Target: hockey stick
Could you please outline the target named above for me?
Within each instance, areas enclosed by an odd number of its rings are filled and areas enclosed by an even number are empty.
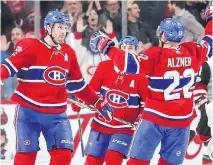
[[[77,105],[81,107],[82,108],[94,109],[93,110],[95,109],[93,106],[84,104],[84,103],[79,102],[75,100],[68,98],[68,101]],[[135,125],[120,118],[115,117],[114,115],[113,118],[113,119],[126,125],[130,126],[134,129],[136,129],[136,126]]]
[[[80,118],[81,120],[80,115],[80,114],[81,113],[77,112],[78,122],[79,129],[79,133],[81,145],[81,150],[82,156],[83,158],[85,154],[84,153],[84,148],[83,137],[81,123]]]

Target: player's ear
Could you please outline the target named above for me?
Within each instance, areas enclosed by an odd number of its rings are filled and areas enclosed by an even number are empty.
[[[161,36],[160,37],[160,38],[162,42],[166,42],[167,40],[167,38],[165,32],[163,32]]]
[[[47,34],[51,35],[51,29],[50,25],[47,25]]]

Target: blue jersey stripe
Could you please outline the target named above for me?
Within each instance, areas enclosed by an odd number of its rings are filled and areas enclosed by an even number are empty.
[[[44,106],[33,103],[29,101],[23,97],[16,93],[13,94],[15,95],[26,101],[28,103],[34,106],[36,106],[42,108],[46,108],[50,109],[55,108],[62,108],[68,106],[66,104],[61,106]]]
[[[86,83],[83,78],[82,81],[78,82],[71,82],[67,83],[66,87],[69,92],[72,92],[77,91],[85,86]]]
[[[129,53],[125,55],[127,55],[127,61],[124,62],[128,63],[126,65],[126,70],[123,71],[129,74],[133,74],[138,73],[139,68],[139,64],[136,58],[134,57],[135,55]]]
[[[30,81],[35,80],[44,80],[43,74],[44,74],[45,69],[41,69],[37,68],[36,69],[32,69],[26,70],[22,69],[18,71],[17,75],[17,79],[18,78],[25,80],[32,80]],[[68,74],[69,73],[66,73],[66,79]]]
[[[168,88],[174,81],[174,79],[161,79],[163,78],[156,79],[152,79],[150,76],[149,79],[149,84],[151,88],[155,89],[164,90]],[[184,78],[180,78],[180,82],[178,86],[174,89],[178,89],[182,88],[188,84],[192,78],[193,77],[182,77]],[[197,76],[194,76],[194,81],[195,79],[196,81]],[[195,85],[195,80],[194,82],[193,86]]]
[[[8,69],[9,69],[11,73],[10,77],[13,77],[16,73],[16,72],[10,64],[5,60],[4,59],[1,63],[1,64],[6,65]]]
[[[45,69],[33,69],[25,70],[21,69],[17,74],[17,77],[22,79],[25,80],[44,80],[43,76],[44,70]]]

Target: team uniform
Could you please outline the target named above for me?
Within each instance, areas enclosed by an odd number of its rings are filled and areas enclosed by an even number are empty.
[[[213,147],[209,146],[212,145],[210,141],[213,133],[213,128],[212,123],[213,125],[212,117],[213,113],[212,102],[212,83],[213,67],[212,69],[213,62],[213,58],[212,56],[209,60],[204,63],[200,69],[199,74],[197,80],[196,87],[194,93],[194,101],[197,108],[200,113],[200,119],[196,130],[199,135],[201,140],[204,142],[209,143],[207,146],[207,151],[208,149],[211,153],[212,151]],[[210,157],[212,160],[212,157],[210,153]]]
[[[108,60],[100,63],[90,83],[90,85],[92,88],[106,99],[108,100],[109,105],[111,105],[113,109],[113,116],[120,118],[133,124],[143,109],[145,99],[147,95],[148,89],[148,81],[144,74],[134,75],[128,75],[119,73],[119,70],[114,66],[112,61]],[[116,164],[122,164],[122,157],[126,157],[128,152],[134,130],[129,125],[125,125],[115,120],[108,122],[104,122],[103,118],[96,112],[91,125],[91,129],[86,150],[88,157],[93,156],[102,159],[102,162],[99,164],[103,164],[104,158],[107,165],[113,162]],[[112,151],[116,154],[116,152],[121,153],[121,162],[118,161],[118,159],[113,159],[115,155],[114,155]],[[89,157],[85,164],[91,165]]]
[[[114,44],[101,34],[97,32],[91,40],[91,47],[107,54],[116,66],[122,71],[128,73],[144,73],[149,76],[149,95],[145,103],[144,111],[142,116],[143,120],[136,132],[130,154],[130,160],[128,161],[128,165],[138,164],[149,164],[152,157],[157,146],[161,141],[160,159],[158,164],[180,164],[183,162],[188,144],[189,130],[190,125],[195,116],[193,109],[193,103],[192,94],[195,87],[195,83],[200,65],[208,59],[208,55],[211,55],[212,35],[212,21],[210,20],[206,26],[204,39],[201,44],[191,43],[192,42],[183,43],[176,47],[165,48],[159,47],[154,47],[146,51],[144,54],[137,56],[137,59],[132,55],[112,46]],[[169,30],[166,37],[169,41],[180,42],[183,32],[183,27],[181,22],[177,19],[165,19],[160,26],[164,30],[161,32],[166,32],[167,28],[174,27],[174,32]],[[121,57],[125,62],[122,63]],[[100,40],[97,42],[92,42],[96,40]]]
[[[19,104],[16,109],[15,121],[17,146],[16,147],[17,152],[15,160],[15,165],[22,165],[28,163],[28,165],[34,164],[37,150],[39,150],[39,144],[38,139],[41,132],[42,132],[46,141],[48,150],[51,156],[51,160],[50,164],[53,165],[58,161],[57,155],[60,155],[60,152],[64,154],[63,165],[70,164],[70,151],[73,151],[73,141],[70,123],[65,112],[67,107],[67,93],[71,93],[83,100],[88,104],[94,105],[99,100],[99,96],[85,83],[79,68],[74,50],[66,44],[61,44],[54,47],[49,46],[44,40],[31,39],[27,38],[19,41],[16,46],[15,51],[12,56],[4,60],[1,64],[1,80],[18,74],[19,84],[11,99]],[[57,22],[66,24],[68,19],[64,14],[57,11],[50,11],[46,17],[45,21],[50,19],[52,24],[55,24],[52,21],[52,15]],[[27,154],[23,155],[21,153],[29,153],[27,158]]]
[[[55,145],[55,147],[69,148],[69,149],[73,150],[72,136],[69,122],[65,113],[67,106],[67,95],[66,88],[69,93],[74,93],[89,104],[93,104],[98,97],[90,91],[83,79],[77,62],[75,53],[68,45],[64,44],[55,48],[50,47],[43,41],[35,39],[22,39],[17,45],[14,54],[9,58],[2,62],[1,67],[1,78],[5,78],[9,76],[12,76],[18,72],[18,76],[19,84],[11,99],[19,104],[16,114],[16,129],[18,141],[17,151],[24,152],[28,151],[29,152],[38,151],[38,138],[41,132],[48,132],[47,139],[52,139],[48,141],[48,149],[50,149]],[[61,128],[51,129],[56,123],[50,121],[58,121],[59,124],[64,126],[65,131],[60,131]],[[43,121],[45,123],[51,123],[49,128],[43,128],[36,123],[39,121]],[[24,120],[28,121],[29,120],[25,117],[29,115],[32,120],[28,122],[29,127],[26,127],[25,123],[21,122]],[[29,140],[30,145],[24,145],[24,140]],[[59,137],[57,140],[53,138],[55,133],[57,133]],[[89,91],[91,97],[85,97],[85,94]],[[62,140],[66,140],[70,143],[61,143]],[[35,132],[32,132],[31,127],[37,129]],[[36,135],[31,136],[28,131]],[[48,115],[53,117],[46,118]],[[59,121],[64,119],[64,122]],[[64,135],[66,138],[62,139]],[[76,69],[72,69],[73,66]]]

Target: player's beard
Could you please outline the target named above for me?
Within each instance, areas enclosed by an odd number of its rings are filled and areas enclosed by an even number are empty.
[[[62,35],[57,37],[58,41],[58,44],[61,44],[65,42],[65,36]]]

